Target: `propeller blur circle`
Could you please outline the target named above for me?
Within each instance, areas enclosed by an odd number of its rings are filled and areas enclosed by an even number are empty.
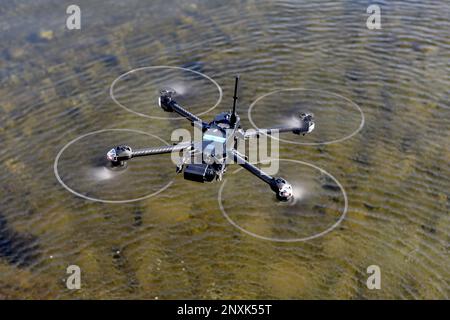
[[[220,104],[223,95],[222,88],[215,80],[203,73],[187,68],[172,66],[147,66],[130,70],[116,78],[112,83],[110,87],[110,95],[113,101],[119,106],[127,111],[143,117],[154,119],[166,119],[173,120],[183,118],[177,114],[164,112],[158,105],[158,101],[161,89],[169,89],[175,91],[175,100],[191,112],[199,116],[209,112],[216,108]]]
[[[160,155],[149,158],[138,158],[130,160],[125,167],[117,168],[111,167],[110,163],[106,158],[106,152],[116,145],[127,144],[137,148],[164,145],[169,145],[166,141],[155,135],[142,131],[131,129],[105,129],[87,133],[76,138],[67,143],[58,153],[54,162],[54,174],[60,184],[71,193],[86,200],[107,203],[124,203],[140,201],[157,195],[165,190],[173,183],[175,170],[171,167],[172,161],[165,155]]]
[[[360,106],[348,98],[336,93],[331,92],[324,90],[300,88],[287,88],[275,90],[259,97],[250,104],[248,111],[248,118],[252,126],[256,129],[279,127],[292,127],[299,123],[298,115],[302,113],[314,114],[315,129],[310,133],[304,136],[284,134],[278,137],[270,136],[273,138],[288,143],[300,145],[326,145],[344,141],[354,136],[364,127],[365,121],[364,113]]]
[[[259,181],[254,181],[255,177],[241,168],[229,173],[229,177],[225,178],[219,190],[218,197],[219,206],[223,215],[230,224],[242,232],[258,239],[276,242],[302,242],[321,237],[336,229],[345,218],[348,208],[348,199],[346,191],[340,182],[331,174],[318,166],[304,161],[288,159],[272,159],[279,162],[280,173],[276,175],[286,178],[293,188],[294,194],[292,201],[284,202],[278,201],[268,185]]]

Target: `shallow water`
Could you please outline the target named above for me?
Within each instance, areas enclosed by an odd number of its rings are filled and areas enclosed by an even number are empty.
[[[82,28],[78,31],[65,30],[66,6],[58,1],[42,0],[33,2],[7,1],[0,8],[0,139],[1,143],[0,192],[0,298],[159,298],[275,298],[430,299],[449,298],[450,120],[449,92],[450,82],[450,4],[446,1],[409,2],[397,1],[381,2],[382,30],[366,29],[368,1],[331,2],[327,1],[144,1],[77,1],[82,11]],[[216,112],[229,109],[232,101],[233,77],[238,72],[242,76],[239,109],[244,128],[252,127],[247,112],[252,102],[262,95],[281,88],[305,88],[326,93],[298,95],[302,106],[317,109],[317,131],[304,138],[287,134],[286,139],[310,142],[344,136],[358,127],[360,117],[343,101],[324,98],[327,92],[344,96],[358,105],[366,115],[363,130],[340,143],[301,145],[280,141],[280,158],[310,162],[332,174],[344,186],[348,199],[348,211],[343,221],[329,234],[305,242],[281,243],[255,238],[233,227],[221,212],[217,197],[221,184],[201,185],[176,177],[168,193],[130,203],[105,203],[89,201],[67,191],[56,179],[53,166],[59,151],[69,142],[86,133],[109,128],[133,129],[150,133],[169,141],[173,128],[192,128],[186,121],[140,117],[119,107],[108,94],[111,82],[133,68],[159,65],[182,66],[210,75],[223,88],[223,99],[216,109],[201,116],[208,121]],[[323,214],[306,225],[288,213],[275,217],[276,211],[265,211],[272,194],[244,171],[239,179],[230,173],[223,191],[225,209],[233,210],[230,216],[254,232],[270,236],[304,236],[336,221],[334,206],[341,209],[341,195],[318,197]],[[173,165],[160,156],[120,182],[119,196],[139,197],[174,174]],[[74,172],[78,158],[84,156],[82,146],[105,149],[116,138],[108,136],[73,146],[72,152],[62,154],[62,170],[76,181],[85,177]],[[121,84],[118,99],[139,111],[146,110],[148,99],[131,80]],[[65,286],[66,268],[73,263],[82,269],[82,290],[69,291]],[[374,264],[381,267],[382,290],[368,290],[366,267]],[[196,92],[195,112],[210,108],[213,87]],[[265,111],[276,117],[271,99],[255,106],[254,123],[265,122]],[[91,196],[114,197],[114,188],[107,184],[102,190],[85,182]],[[323,183],[318,192],[338,193],[336,186]],[[155,76],[147,73],[136,82],[145,87]],[[287,175],[297,172],[294,167],[286,167]],[[253,195],[260,191],[264,201]],[[126,89],[138,90],[131,95]]]

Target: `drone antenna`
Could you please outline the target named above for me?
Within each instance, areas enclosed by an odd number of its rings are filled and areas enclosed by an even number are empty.
[[[233,100],[234,98],[233,107],[233,108],[230,121],[233,126],[235,124],[237,119],[236,118],[236,105],[238,97],[237,96],[238,84],[239,80],[239,76],[238,74],[235,78],[235,86]]]

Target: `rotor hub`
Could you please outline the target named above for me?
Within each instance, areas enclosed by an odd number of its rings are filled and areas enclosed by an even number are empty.
[[[176,94],[176,90],[172,88],[168,87],[167,87],[160,89],[160,96],[163,97],[171,98],[175,96]]]
[[[111,163],[112,167],[118,167],[125,166],[126,164],[126,160],[128,160],[132,158],[132,150],[129,146],[123,145],[121,145],[114,148],[107,152],[106,157]]]
[[[285,179],[281,178],[275,178],[273,183],[271,187],[272,189],[276,194],[277,199],[281,201],[288,201],[292,199],[293,197],[293,189],[292,187]]]

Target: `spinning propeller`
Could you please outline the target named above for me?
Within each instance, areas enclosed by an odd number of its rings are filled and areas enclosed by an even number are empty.
[[[155,156],[152,161],[142,158],[135,159],[131,162],[114,163],[109,157],[120,156],[121,152],[127,152],[126,148],[107,152],[118,141],[123,142],[119,146],[132,145],[136,147],[150,145],[163,145],[167,143],[158,137],[145,132],[129,129],[106,129],[88,133],[69,142],[60,152],[55,161],[55,174],[62,185],[71,192],[86,199],[102,202],[117,203],[123,203],[141,200],[155,195],[164,190],[171,184],[175,176],[172,163],[165,156]]]
[[[320,168],[309,163],[296,160],[284,159],[279,159],[279,170],[277,174],[288,179],[294,196],[289,201],[278,201],[272,197],[261,196],[266,192],[263,184],[255,184],[250,177],[245,177],[246,173],[239,169],[229,172],[222,185],[219,192],[219,206],[226,219],[234,226],[243,232],[260,239],[281,242],[294,242],[310,240],[333,230],[344,219],[347,209],[347,197],[345,191],[338,181],[332,175]],[[267,165],[263,165],[263,169],[268,170]]]
[[[358,132],[364,126],[364,115],[359,106],[347,98],[337,94],[320,90],[296,88],[282,89],[270,92],[257,98],[249,107],[248,116],[250,123],[255,129],[264,128],[269,126],[282,127],[297,126],[299,121],[303,121],[311,117],[314,121],[314,134],[308,135],[301,139],[294,136],[285,135],[278,138],[281,141],[288,143],[303,145],[322,145],[340,142],[350,138]]]
[[[158,101],[162,91],[176,97],[178,103],[189,106],[189,111],[199,116],[217,107],[222,98],[222,89],[213,79],[202,73],[189,69],[179,67],[163,66],[153,66],[134,69],[123,74],[114,80],[110,88],[110,93],[111,97],[119,106],[128,111],[140,116],[153,119],[180,119],[180,116],[172,113],[166,113],[158,107]]]

